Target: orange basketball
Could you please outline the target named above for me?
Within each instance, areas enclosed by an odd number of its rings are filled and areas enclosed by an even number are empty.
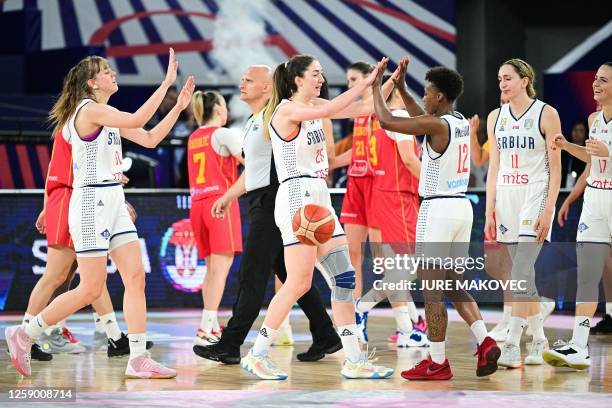
[[[309,245],[320,245],[326,242],[332,237],[335,227],[335,221],[331,212],[325,207],[313,204],[308,204],[299,209],[294,215],[292,222],[293,231],[297,239],[302,243]]]

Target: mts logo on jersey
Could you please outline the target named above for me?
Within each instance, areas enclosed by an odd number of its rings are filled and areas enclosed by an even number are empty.
[[[325,140],[325,135],[322,129],[315,129],[317,130],[309,131],[307,133],[307,144],[309,145],[324,142]]]
[[[108,131],[107,136],[107,144],[110,145],[121,145],[121,139],[120,135],[116,132],[112,131]]]

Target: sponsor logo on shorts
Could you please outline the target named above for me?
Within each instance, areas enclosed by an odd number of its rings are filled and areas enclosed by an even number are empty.
[[[505,234],[508,230],[509,229],[502,224],[500,224],[499,229],[499,231],[503,234]]]
[[[108,229],[106,229],[100,234],[104,239],[108,240],[110,236],[110,231],[109,233]]]
[[[578,231],[581,233],[585,231],[589,228],[588,225],[587,225],[583,222],[581,222],[578,227]]]
[[[532,225],[532,220],[530,219],[525,219],[523,220],[522,221],[522,225],[527,226]]]
[[[340,336],[350,336],[354,334],[353,332],[348,329],[345,328],[341,333]]]

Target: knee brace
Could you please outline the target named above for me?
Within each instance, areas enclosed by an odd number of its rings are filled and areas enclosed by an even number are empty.
[[[319,260],[317,267],[322,273],[331,289],[332,295],[332,301],[348,303],[353,303],[353,293],[355,286],[355,272],[350,260],[348,249],[348,245],[341,245],[331,250]]]
[[[519,298],[531,297],[535,298],[539,297],[535,277],[535,264],[542,247],[542,244],[537,243],[534,237],[519,237],[519,241],[516,247],[516,251],[514,254],[511,275],[512,279],[518,281],[525,281],[526,285],[526,291],[519,290],[514,292],[514,295]],[[512,257],[512,250],[510,252]]]

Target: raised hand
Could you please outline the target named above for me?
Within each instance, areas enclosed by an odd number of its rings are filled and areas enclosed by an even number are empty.
[[[179,64],[175,57],[175,54],[173,48],[169,48],[169,58],[167,71],[166,76],[164,80],[164,83],[169,86],[173,84],[176,80],[177,76],[177,72]]]
[[[475,131],[475,134],[477,134],[476,132],[478,131],[480,124],[479,116],[477,114],[472,117],[469,120],[470,129]]]
[[[406,86],[406,79],[405,79],[409,62],[409,58],[410,57],[406,56],[401,59],[397,69],[396,68],[397,75],[394,74],[392,77],[393,82],[395,86],[398,90],[405,90]]]
[[[182,89],[177,99],[176,106],[183,110],[189,105],[195,88],[195,81],[193,76],[189,76],[188,80],[187,80]]]
[[[364,82],[366,86],[380,87],[382,84],[382,79],[388,63],[389,59],[388,57],[384,57],[379,62],[374,70],[365,78]]]

